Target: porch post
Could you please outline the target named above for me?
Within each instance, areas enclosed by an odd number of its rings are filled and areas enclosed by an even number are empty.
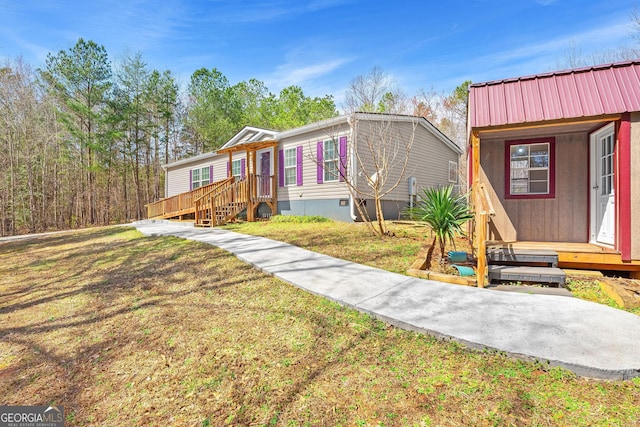
[[[479,211],[483,209],[482,198],[483,197],[480,191],[480,140],[477,130],[471,133],[472,167],[471,171],[472,187],[472,195],[476,211],[475,220],[475,237],[474,241],[477,241],[477,251],[476,255],[477,263],[476,275],[477,285],[480,288],[484,288],[485,284],[486,256],[487,222],[487,214]]]
[[[254,179],[256,167],[255,156],[255,151],[251,149],[247,149],[245,152],[246,154],[245,169],[246,167],[245,175],[247,179],[246,185],[247,209],[247,222],[254,222],[255,220],[254,191],[255,193]],[[251,168],[253,168],[253,175],[251,172]]]
[[[271,197],[272,211],[271,216],[277,215],[277,199],[278,183],[277,174],[279,170],[278,167],[278,147],[277,143],[272,146],[272,152],[271,156],[273,160],[273,166],[271,172],[270,182],[271,188]]]

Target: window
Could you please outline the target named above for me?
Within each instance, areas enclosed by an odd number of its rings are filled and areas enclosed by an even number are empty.
[[[237,160],[233,160],[231,166],[231,175],[238,180],[242,178],[242,163],[241,159]]]
[[[555,198],[555,138],[544,138],[536,140],[507,141],[505,153],[506,172],[505,183],[505,198]]]
[[[457,183],[458,179],[458,164],[457,162],[449,161],[449,179],[448,177],[449,182],[453,183]]]
[[[339,154],[338,147],[336,141],[332,139],[324,142],[323,156],[324,182],[333,181],[338,181],[339,177]]]
[[[320,184],[327,182],[343,181],[346,175],[347,157],[347,137],[343,136],[339,138],[339,142],[335,139],[317,142],[317,183]]]
[[[193,190],[208,184],[211,182],[210,177],[210,166],[199,168],[191,170],[191,189]]]
[[[291,185],[297,185],[297,152],[296,148],[289,148],[284,151],[284,161],[285,181],[284,183],[286,186]]]

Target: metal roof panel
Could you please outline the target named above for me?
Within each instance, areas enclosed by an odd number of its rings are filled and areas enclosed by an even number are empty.
[[[484,127],[511,124],[575,118],[640,111],[640,60],[631,61],[535,75],[476,84],[470,86],[470,117],[472,127]]]

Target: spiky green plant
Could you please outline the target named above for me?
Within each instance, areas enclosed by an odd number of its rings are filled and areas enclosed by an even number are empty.
[[[453,242],[456,234],[461,234],[463,231],[462,226],[474,217],[469,209],[465,195],[455,193],[453,186],[447,186],[439,188],[434,187],[427,189],[420,195],[416,204],[413,208],[408,209],[409,216],[414,219],[425,222],[432,228],[434,235],[433,241],[427,253],[426,259],[427,269],[430,268],[433,253],[436,243],[438,243],[441,251],[441,259],[444,259],[444,255],[446,243],[450,241]]]

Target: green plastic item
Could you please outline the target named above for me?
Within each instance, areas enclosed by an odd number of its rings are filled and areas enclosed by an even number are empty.
[[[448,257],[450,262],[466,262],[467,260],[467,253],[465,252],[449,251],[448,253]]]
[[[476,273],[475,272],[471,267],[455,265],[451,266],[457,269],[460,276],[472,276]]]

